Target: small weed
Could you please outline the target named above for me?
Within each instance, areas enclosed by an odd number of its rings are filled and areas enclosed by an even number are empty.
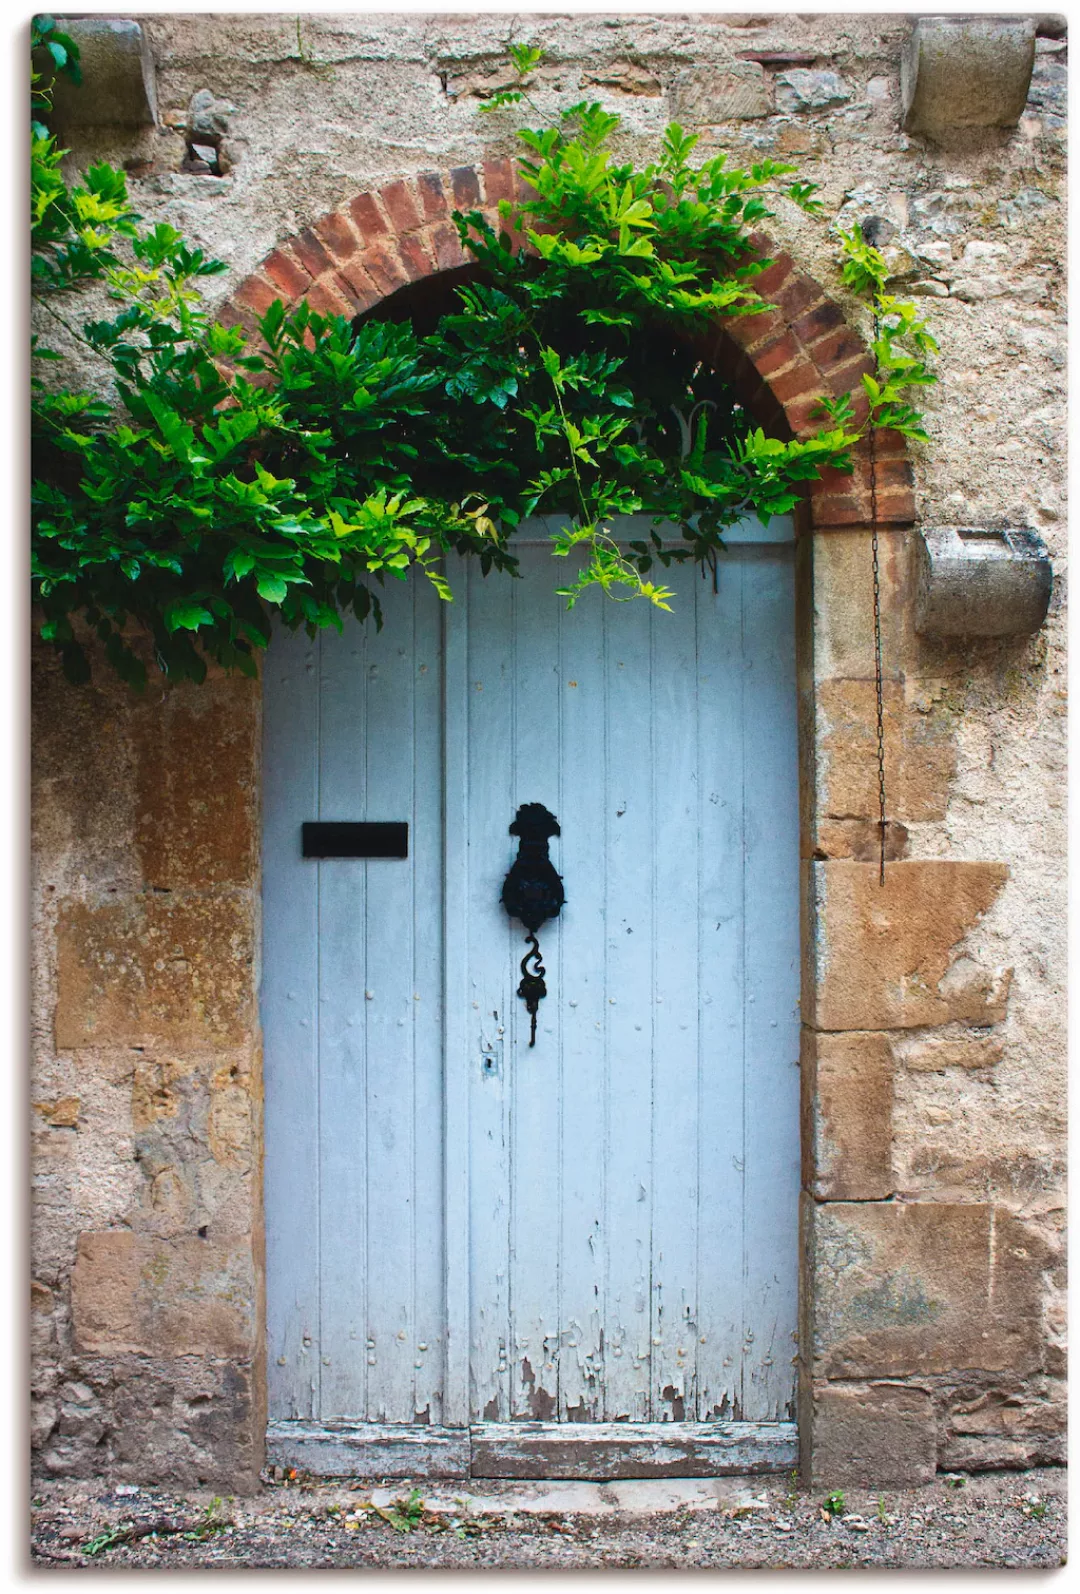
[[[945,1486],[952,1489],[957,1490],[963,1487],[966,1481],[963,1475],[955,1473],[946,1473],[942,1475],[942,1481]]]
[[[118,1544],[129,1542],[133,1525],[129,1523],[119,1525],[111,1529],[107,1529],[96,1535],[82,1546],[82,1553],[89,1557],[94,1557]]]
[[[399,1497],[387,1508],[375,1506],[373,1508],[378,1515],[397,1531],[409,1533],[421,1525],[425,1509],[420,1490],[414,1488],[406,1498]]]
[[[793,1468],[789,1475],[789,1485],[785,1500],[785,1505],[789,1511],[793,1511],[798,1503],[798,1489],[799,1477],[797,1468]]]
[[[1033,1494],[1021,1496],[1018,1502],[1022,1514],[1026,1517],[1041,1521],[1047,1513],[1049,1502]]]
[[[825,1520],[833,1519],[843,1514],[845,1510],[845,1498],[842,1490],[833,1490],[827,1495],[822,1503],[822,1515]]]
[[[205,1508],[201,1517],[192,1529],[181,1536],[187,1541],[202,1542],[224,1531],[232,1526],[231,1519],[224,1514],[225,1510],[224,1501],[216,1495]]]
[[[876,1503],[876,1514],[878,1522],[884,1526],[891,1526],[895,1524],[895,1518],[886,1511],[884,1496],[879,1496]]]

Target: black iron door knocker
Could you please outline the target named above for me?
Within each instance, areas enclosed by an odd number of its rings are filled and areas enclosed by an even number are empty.
[[[536,931],[546,920],[557,916],[565,900],[562,880],[550,862],[548,839],[561,834],[557,819],[540,802],[520,805],[508,833],[520,838],[518,854],[503,884],[501,900],[508,913],[526,926],[529,948],[520,964],[522,978],[517,993],[525,1002],[531,1020],[530,1047],[535,1045],[538,1004],[547,993]]]

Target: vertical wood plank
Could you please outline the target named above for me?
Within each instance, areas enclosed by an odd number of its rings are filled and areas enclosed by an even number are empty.
[[[471,793],[468,736],[468,571],[464,571],[457,586],[455,601],[441,606],[443,661],[443,844],[444,868],[442,934],[444,1026],[442,1061],[444,1105],[443,1178],[445,1216],[443,1235],[446,1330],[445,1367],[442,1400],[444,1423],[465,1428],[471,1420],[470,1356],[471,1336],[470,1182],[471,1178],[471,1074],[472,998],[469,986],[469,877],[468,818]]]
[[[699,879],[696,623],[694,582],[701,578],[696,570],[683,566],[670,581],[677,594],[677,618],[656,610],[652,620],[653,792],[659,824],[651,862],[656,906],[655,943],[653,1150],[654,1181],[652,1298],[653,1310],[652,1421],[680,1421],[696,1409],[697,1283],[697,1140]]]
[[[798,1125],[792,1106],[797,1097],[799,1043],[798,788],[794,638],[793,549],[789,546],[749,548],[744,552],[745,760],[753,774],[754,796],[747,813],[746,840],[746,1214],[744,1414],[749,1420],[775,1420],[793,1417],[797,1277]]]
[[[318,1019],[317,961],[318,871],[300,856],[300,824],[318,811],[318,646],[302,634],[276,630],[264,666],[263,919],[272,930],[264,939],[260,998],[264,1045],[266,1179],[265,1186],[268,1394],[270,1417],[291,1418],[317,1416],[318,1254]]]
[[[554,988],[562,1010],[561,1081],[561,1179],[559,1420],[595,1422],[603,1417],[605,1256],[608,1240],[605,1205],[607,1156],[605,1093],[609,1010],[616,1001],[605,989],[604,885],[607,865],[606,741],[603,594],[589,592],[572,611],[559,607],[561,720],[560,735],[560,855],[568,902],[560,915]],[[553,561],[541,550],[549,569]]]
[[[560,1239],[557,1217],[560,1103],[557,1085],[562,1014],[567,1007],[566,968],[558,921],[543,928],[540,938],[550,992],[540,1007],[537,1046],[530,1049],[528,1015],[516,992],[520,960],[526,949],[522,927],[513,922],[507,951],[510,1005],[503,1057],[511,1099],[511,1177],[510,1294],[512,1309],[510,1361],[510,1416],[520,1419],[553,1420],[558,1410]],[[511,682],[513,709],[511,729],[512,789],[504,830],[522,802],[540,801],[562,820],[559,743],[561,685],[558,658],[559,614],[565,602],[554,593],[561,572],[546,547],[521,549],[523,579],[511,587],[514,660]],[[499,838],[508,867],[517,848],[514,837]],[[562,871],[561,842],[555,837],[550,848],[555,867]]]
[[[471,1340],[473,1413],[476,1420],[505,1420],[509,1415],[511,1309],[509,1263],[511,1222],[510,1105],[506,1037],[514,987],[516,937],[499,902],[500,888],[514,848],[507,831],[514,814],[510,763],[514,668],[510,581],[484,580],[475,567],[469,570],[468,754],[470,763],[468,937],[468,1064],[471,1086],[470,1156],[472,1165],[470,1255],[473,1280]]]
[[[605,652],[608,773],[604,795],[606,819],[606,891],[604,909],[606,949],[606,994],[617,998],[607,1011],[607,1207],[605,1319],[605,1418],[610,1421],[647,1422],[651,1408],[651,1290],[653,982],[654,935],[650,862],[662,827],[652,805],[652,723],[648,708],[651,614],[645,603],[604,604],[601,612],[607,640]]]
[[[743,559],[734,548],[720,564],[716,593],[709,582],[697,584],[698,628],[699,820],[701,839],[701,1044],[697,1146],[700,1175],[698,1234],[698,1420],[737,1419],[742,1396],[744,1212],[744,1115],[745,867],[744,844],[747,773],[744,762]]]
[[[412,875],[416,851],[408,860],[368,860],[365,927],[367,948],[364,1005],[366,1057],[367,1230],[366,1243],[369,1420],[383,1422],[412,1421],[414,1410],[415,1315],[414,1302],[415,1227],[414,1222],[415,1111],[413,1042],[416,1007],[433,996],[416,988],[413,964],[415,930]],[[395,818],[406,808],[412,818],[415,737],[413,660],[415,649],[412,594],[407,584],[389,583],[384,599],[385,625],[368,636],[366,683],[367,688],[366,803],[370,818]]]
[[[444,999],[443,898],[445,881],[442,718],[443,710],[442,608],[447,607],[427,581],[415,581],[414,721],[415,725],[413,816],[411,837],[414,944],[414,985],[422,1000],[413,1003],[413,1051],[415,1112],[414,1203],[415,1420],[430,1425],[442,1424],[446,1350],[444,1160],[444,1043],[446,1012]]]
[[[368,1318],[366,1253],[368,1228],[367,1121],[367,1055],[363,991],[368,979],[365,922],[368,866],[363,859],[334,859],[307,865],[319,881],[318,959],[320,996],[319,1159],[320,1197],[326,1220],[317,1238],[321,1264],[321,1330],[317,1346],[321,1383],[320,1416],[369,1414],[367,1338]],[[341,635],[325,632],[320,639],[319,733],[320,737],[320,799],[316,817],[330,820],[369,815],[366,776],[370,729],[367,720],[368,628],[352,618]]]

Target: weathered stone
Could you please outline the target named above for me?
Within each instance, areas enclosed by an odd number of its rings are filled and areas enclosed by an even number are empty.
[[[899,1037],[894,1047],[897,1062],[910,1071],[942,1071],[948,1068],[958,1068],[970,1070],[994,1067],[1002,1058],[1005,1051],[1004,1041],[998,1036],[967,1035],[960,1037],[932,1037],[913,1039]]]
[[[669,90],[672,117],[676,121],[711,124],[735,120],[755,119],[769,115],[772,110],[772,86],[762,66],[753,62],[730,62],[721,67],[703,67],[684,70],[677,75]]]
[[[915,624],[919,634],[941,637],[1028,635],[1038,630],[1045,620],[1053,588],[1053,571],[1046,547],[1036,533],[1022,529],[1005,530],[947,527],[922,530],[916,540],[916,567]]]
[[[921,1389],[881,1383],[831,1384],[815,1381],[809,1418],[813,1442],[805,1446],[811,1458],[805,1481],[813,1488],[856,1487],[916,1487],[932,1481],[937,1469],[937,1429],[932,1397]]]
[[[189,101],[186,116],[186,130],[196,139],[205,138],[213,143],[229,130],[229,120],[236,110],[236,106],[223,99],[219,99],[212,91],[203,89],[196,92]]]
[[[981,1204],[834,1203],[812,1207],[809,1216],[815,1285],[813,1352],[815,1373],[832,1378],[888,1378],[966,1369],[1025,1374],[1038,1367],[1041,1357],[1041,1272],[1046,1260],[1045,1244],[1035,1231],[1002,1208]]]
[[[878,1033],[827,1034],[804,1030],[802,1050],[806,1119],[804,1123],[806,1167],[813,1172],[810,1187],[817,1198],[836,1200],[878,1200],[892,1194],[892,1140],[893,1058],[888,1036]]]
[[[48,1123],[54,1127],[72,1128],[77,1127],[79,1120],[80,1102],[78,1097],[66,1096],[51,1102],[35,1102],[34,1107]]]
[[[880,828],[877,820],[841,818],[818,815],[815,820],[813,842],[813,856],[817,859],[846,858],[861,862],[876,862],[880,855]],[[907,856],[909,840],[907,828],[896,820],[886,820],[886,861],[895,861]]]
[[[877,710],[876,690],[873,681],[824,679],[816,684],[816,702],[818,714],[817,813],[830,818],[864,818],[875,815],[878,809]],[[949,716],[939,711],[921,713],[908,709],[906,689],[896,681],[883,683],[885,778],[889,815],[904,824],[944,818],[956,765],[955,741]]]
[[[845,103],[851,100],[854,92],[850,84],[835,72],[796,68],[780,74],[777,79],[777,105],[780,110],[796,112],[817,110]]]
[[[883,886],[873,865],[835,860],[810,864],[816,925],[814,954],[816,979],[810,1024],[822,1030],[860,1030],[920,1027],[954,1021],[982,1024],[1001,1022],[1008,986],[1004,974],[983,969],[958,953],[962,939],[994,901],[1007,877],[1006,865],[935,860],[898,862],[887,868]]]
[[[254,1017],[251,981],[254,929],[249,901],[237,896],[203,897],[165,894],[131,898],[96,906],[70,899],[60,904],[57,938],[56,1045],[62,1049],[99,1045],[189,1047],[199,1048],[237,1044],[250,1035]]]
[[[1015,126],[1024,110],[1035,59],[1035,26],[1030,18],[925,17],[917,19],[901,59],[901,92],[905,130],[939,136],[956,129]]]
[[[940,1465],[943,1470],[968,1472],[1029,1469],[1036,1466],[1063,1465],[1067,1464],[1067,1443],[1064,1435],[1019,1440],[995,1435],[984,1436],[954,1435],[946,1438],[940,1450]]]
[[[66,130],[102,126],[136,128],[155,125],[158,119],[155,65],[146,34],[140,24],[129,19],[101,17],[76,17],[64,20],[64,28],[79,47],[82,84],[75,85],[62,75],[57,78],[53,92],[53,113],[56,124]]]
[[[174,689],[138,715],[134,735],[136,816],[134,839],[145,883],[156,888],[192,890],[225,885],[247,886],[254,878],[258,864],[257,778],[258,684],[238,677]]]
[[[72,1319],[76,1349],[89,1353],[131,1353],[165,1356],[246,1356],[254,1350],[254,1309],[250,1254],[242,1244],[223,1248],[212,1240],[188,1236],[171,1242],[123,1229],[80,1233],[72,1283]]]
[[[820,678],[875,679],[872,540],[870,531],[854,530],[816,532],[813,537],[813,640],[815,677]],[[879,535],[881,578],[882,664],[886,677],[897,679],[916,661],[910,615],[912,585],[909,532],[885,532]]]
[[[663,93],[663,85],[658,77],[647,68],[633,61],[617,61],[598,72],[586,74],[585,81],[600,87],[614,89],[620,92],[636,96],[657,97]]]

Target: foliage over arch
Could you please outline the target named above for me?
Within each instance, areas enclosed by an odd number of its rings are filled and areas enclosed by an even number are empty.
[[[40,120],[33,134],[34,287],[45,308],[105,365],[116,403],[54,382],[35,381],[33,582],[45,637],[60,650],[69,677],[85,680],[90,666],[72,621],[88,621],[120,675],[139,686],[146,675],[130,631],[148,633],[156,666],[168,677],[202,679],[208,658],[252,674],[275,612],[290,626],[340,625],[343,612],[378,616],[379,585],[415,570],[450,597],[443,556],[453,551],[513,573],[512,529],[532,512],[568,515],[552,551],[585,553],[563,591],[571,604],[588,586],[668,606],[658,567],[675,559],[716,560],[726,527],[744,515],[785,513],[823,466],[848,469],[859,434],[848,398],[824,402],[818,434],[786,443],[748,425],[729,384],[695,353],[694,336],[718,317],[761,311],[749,233],[769,213],[765,198],[796,169],[770,160],[740,171],[719,155],[693,165],[695,138],[670,125],[655,161],[639,169],[612,155],[618,117],[587,103],[563,112],[553,127],[519,132],[530,198],[501,204],[498,232],[479,210],[454,216],[479,272],[431,333],[373,318],[360,325],[275,303],[260,320],[261,351],[207,315],[198,287],[221,269],[164,223],[147,229],[132,212],[122,172],[98,165],[73,187],[59,173],[61,153]],[[930,341],[910,320],[896,333],[915,349],[871,397],[870,421],[922,435],[900,389],[927,377],[920,357]],[[611,517],[634,512],[682,526],[683,546],[662,549],[658,537],[620,550],[610,535]],[[119,308],[113,317],[76,324],[65,315],[64,298],[91,281],[103,284]],[[41,17],[34,34],[58,70],[78,70],[75,45]],[[872,274],[874,253],[852,238],[848,266]],[[783,192],[813,211],[813,185],[790,181]],[[522,46],[512,52],[524,83],[537,54]],[[36,80],[36,113],[48,114],[48,83]],[[516,92],[495,96],[491,109],[521,99]]]

